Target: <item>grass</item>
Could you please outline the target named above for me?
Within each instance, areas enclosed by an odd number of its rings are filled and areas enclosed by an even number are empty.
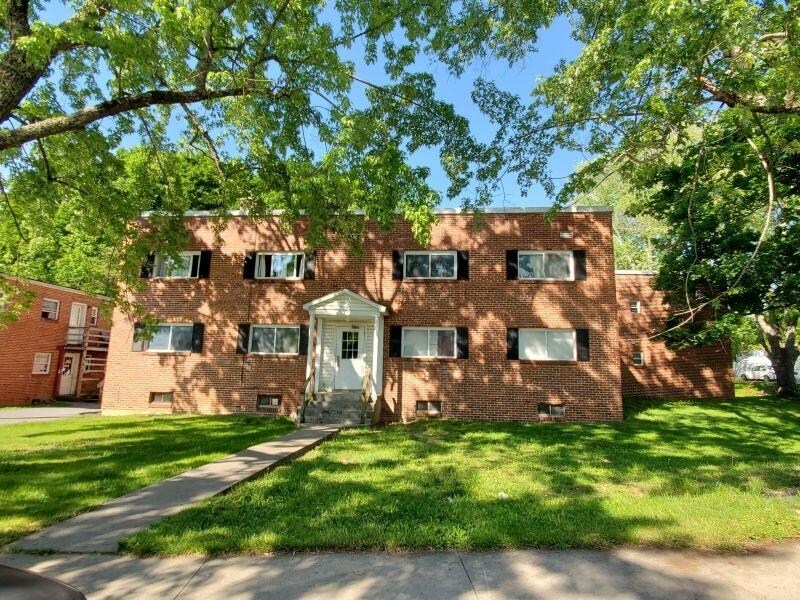
[[[39,423],[26,423],[0,426],[0,546],[53,523],[90,509],[128,492],[293,430],[290,420],[240,417],[169,416],[96,417],[90,416]]]
[[[740,389],[749,395],[730,402],[628,401],[625,422],[604,424],[502,424],[432,421],[376,430],[349,430],[289,466],[187,510],[125,540],[124,549],[139,555],[223,554],[305,550],[421,550],[544,547],[607,547],[624,544],[728,550],[739,550],[800,536],[800,403],[776,399],[751,386]]]

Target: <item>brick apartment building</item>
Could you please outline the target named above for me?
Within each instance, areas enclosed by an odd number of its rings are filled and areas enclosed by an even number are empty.
[[[137,339],[140,326],[116,312],[103,403],[104,412],[160,411],[297,413],[306,381],[321,397],[336,390],[359,390],[365,381],[383,420],[410,420],[423,415],[490,420],[620,420],[624,385],[639,395],[671,390],[680,396],[695,395],[695,379],[727,396],[732,378],[730,352],[700,353],[692,357],[706,362],[686,371],[671,389],[663,384],[685,364],[675,360],[664,366],[658,341],[646,342],[644,363],[634,369],[655,375],[631,375],[628,340],[620,340],[620,322],[640,318],[654,325],[656,296],[631,284],[619,301],[614,266],[610,208],[572,208],[547,221],[544,209],[488,210],[481,217],[441,210],[427,249],[415,243],[409,224],[399,219],[392,232],[383,232],[370,221],[360,257],[338,248],[307,253],[303,222],[287,235],[276,223],[235,216],[217,233],[207,213],[188,213],[186,223],[191,240],[178,265],[156,255],[143,269],[147,289],[133,298],[162,322],[149,342]],[[642,313],[630,315],[629,299],[641,300]],[[623,334],[642,335],[642,330],[631,325]]]
[[[676,351],[671,349],[657,337],[653,338],[652,333],[662,331],[669,312],[662,292],[653,289],[654,273],[642,271],[616,271],[617,294],[620,300],[619,324],[622,391],[623,396],[729,398],[734,397],[734,385],[732,369],[732,351],[729,343],[722,343]]]
[[[0,330],[0,406],[22,405],[56,398],[94,395],[104,377],[111,324],[104,318],[101,308],[104,298],[84,293],[78,290],[30,280],[13,280],[22,293],[30,294],[32,299],[29,307],[18,319]]]

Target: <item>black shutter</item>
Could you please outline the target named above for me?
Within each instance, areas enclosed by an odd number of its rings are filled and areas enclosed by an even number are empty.
[[[577,355],[577,361],[590,361],[589,346],[589,329],[576,329]]]
[[[400,357],[402,354],[402,326],[390,326],[389,357]]]
[[[239,324],[238,328],[237,345],[236,354],[247,354],[249,346],[250,324]]]
[[[209,278],[210,276],[211,254],[213,253],[209,250],[204,250],[200,252],[199,268],[198,273],[198,278],[203,279]]]
[[[306,325],[300,325],[299,350],[299,354],[302,355],[306,354],[308,350],[309,336],[309,327]]]
[[[519,360],[519,328],[507,328],[507,360]]]
[[[575,276],[575,280],[586,280],[587,276],[586,263],[586,250],[574,250],[573,253]]]
[[[469,280],[469,251],[459,251],[457,254],[457,279],[462,280]]]
[[[243,279],[248,279],[252,280],[255,276],[256,256],[256,252],[250,251],[245,253],[243,268]]]
[[[468,329],[465,327],[457,327],[457,358],[462,359],[467,359],[469,356],[469,338]]]
[[[402,280],[404,277],[403,251],[394,250],[392,254],[392,280]]]
[[[518,279],[518,250],[506,250],[506,280],[514,280]]]
[[[191,353],[202,353],[204,334],[204,324],[200,323],[193,323],[192,344]]]
[[[304,279],[309,280],[315,280],[315,273],[316,251],[312,251],[311,253],[305,255],[305,262]]]
[[[154,253],[150,253],[145,261],[141,267],[140,278],[152,278],[154,269],[155,259],[156,257]]]
[[[140,337],[145,327],[143,323],[134,323],[133,334],[132,351],[137,352],[142,352],[145,348],[145,342]]]

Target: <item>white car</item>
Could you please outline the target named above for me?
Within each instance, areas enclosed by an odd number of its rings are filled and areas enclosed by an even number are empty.
[[[744,380],[769,381],[775,381],[776,377],[773,368],[768,365],[759,364],[755,365],[747,365],[741,372],[741,378]]]

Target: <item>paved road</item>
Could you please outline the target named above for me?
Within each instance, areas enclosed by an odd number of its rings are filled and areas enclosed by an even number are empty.
[[[557,600],[711,599],[730,600],[761,598],[791,600],[800,599],[800,544],[788,544],[746,556],[724,556],[699,553],[633,549],[606,551],[518,551],[479,553],[395,554],[377,553],[353,554],[309,554],[223,558],[207,560],[197,557],[166,559],[140,559],[108,554],[0,555],[0,563],[31,569],[62,580],[83,590],[89,600],[112,598],[202,600],[221,597],[230,600],[360,599],[502,600],[522,598]]]
[[[68,406],[34,407],[0,411],[0,425],[2,425],[25,422],[39,422],[91,414],[100,414],[100,407],[99,403],[79,403],[75,402]]]

